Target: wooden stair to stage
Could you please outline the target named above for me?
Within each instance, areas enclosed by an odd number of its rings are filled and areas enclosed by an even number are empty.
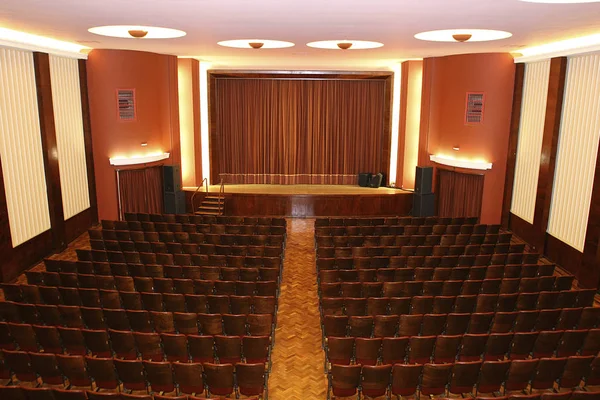
[[[195,214],[200,215],[223,215],[223,199],[219,196],[210,195],[206,195],[197,210],[195,210]]]
[[[208,183],[207,178],[204,178],[201,185],[197,187],[191,198],[191,204],[194,214],[199,215],[223,215],[224,209],[225,194],[224,191],[224,182],[221,180],[219,191],[216,195],[209,192]],[[199,190],[202,186],[203,183],[206,189],[204,197],[199,207],[195,208],[194,198],[199,192]]]

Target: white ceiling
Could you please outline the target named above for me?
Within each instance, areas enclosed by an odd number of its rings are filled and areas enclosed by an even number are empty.
[[[0,26],[82,44],[95,48],[129,49],[196,57],[212,62],[214,67],[312,69],[386,69],[392,64],[404,59],[464,53],[517,51],[521,48],[600,32],[600,3],[578,4],[541,4],[508,0],[252,0],[0,0]],[[414,34],[422,31],[454,28],[484,28],[511,31],[514,37],[498,41],[474,43],[447,43],[425,42],[414,39]],[[112,38],[93,35],[86,30],[93,26],[119,24],[163,26],[187,31],[186,37],[166,40],[141,40]],[[312,41],[330,39],[354,39],[384,42],[384,47],[370,50],[324,50],[309,48],[304,44]],[[295,42],[297,46],[287,49],[234,49],[217,46],[218,40],[245,39],[275,39]]]

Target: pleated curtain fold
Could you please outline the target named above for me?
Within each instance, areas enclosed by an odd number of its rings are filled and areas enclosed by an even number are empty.
[[[438,216],[443,217],[480,216],[481,212],[484,180],[484,175],[461,173],[453,171],[441,169],[438,176],[437,194]]]
[[[384,143],[385,82],[381,80],[305,80],[249,79],[223,78],[216,81],[216,111],[217,148],[219,155],[218,172],[226,183],[330,184],[356,184],[358,172],[381,172]]]
[[[118,179],[120,203],[120,212],[121,216],[125,213],[133,212],[152,213],[163,213],[163,177],[162,166],[155,166],[151,167],[134,169],[126,169],[118,171]]]

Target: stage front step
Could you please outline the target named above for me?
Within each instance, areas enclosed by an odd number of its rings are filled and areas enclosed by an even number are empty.
[[[220,212],[219,207],[219,197],[215,196],[207,195],[203,200],[200,206],[195,212],[195,214],[200,215],[222,215],[223,205],[222,203]]]

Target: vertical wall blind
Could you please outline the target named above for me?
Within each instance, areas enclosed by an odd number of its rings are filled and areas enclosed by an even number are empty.
[[[539,62],[527,63],[525,67],[525,73],[523,85],[523,93],[519,134],[515,168],[513,192],[511,207],[511,212],[529,223],[533,223],[542,144],[547,101],[550,66],[550,59]]]
[[[591,200],[592,189],[600,136],[600,53],[573,57],[568,60],[565,89],[552,199],[549,220],[548,233],[578,250],[583,251]]]
[[[81,212],[90,207],[82,113],[78,60],[58,56],[50,55],[49,59],[52,84],[52,93],[59,166],[64,216],[65,220]]]
[[[0,48],[0,153],[12,243],[15,247],[50,229],[50,221],[40,128],[33,56],[31,52],[4,48]]]

